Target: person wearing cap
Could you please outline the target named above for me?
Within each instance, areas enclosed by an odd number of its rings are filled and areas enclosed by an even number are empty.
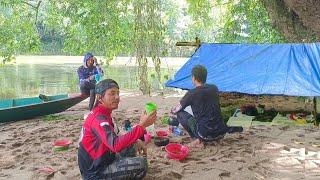
[[[84,64],[78,68],[77,73],[78,73],[80,90],[82,94],[84,94],[88,96],[90,96],[89,105],[89,110],[92,110],[95,99],[95,92],[94,94],[95,85],[100,78],[104,75],[104,73],[102,69],[97,62],[97,60],[93,55],[92,53],[86,53],[84,57],[84,61],[83,59]]]
[[[156,119],[156,112],[155,112],[148,116],[145,112],[140,116],[140,122],[130,131],[125,134],[118,136],[116,132],[115,124],[113,122],[111,114],[113,110],[118,108],[120,99],[119,92],[119,86],[113,79],[106,79],[99,82],[95,87],[96,95],[96,101],[95,106],[86,119],[81,130],[78,153],[78,162],[82,178],[85,179],[141,179],[146,175],[147,169],[147,162],[145,157],[135,156],[135,152],[142,150],[146,156],[146,150],[139,138],[142,138],[146,132],[145,128],[153,124]]]

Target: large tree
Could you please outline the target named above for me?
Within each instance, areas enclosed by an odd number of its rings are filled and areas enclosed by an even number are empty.
[[[292,42],[312,42],[320,40],[320,1],[316,0],[259,0],[263,3],[267,10],[273,26],[280,31],[283,36],[285,37],[287,41]]]

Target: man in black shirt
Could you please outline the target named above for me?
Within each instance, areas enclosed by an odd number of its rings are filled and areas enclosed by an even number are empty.
[[[202,147],[204,142],[208,142],[216,140],[223,137],[227,133],[239,132],[243,131],[243,127],[228,127],[223,120],[221,114],[218,91],[218,88],[214,85],[205,84],[207,77],[207,71],[205,67],[201,65],[196,65],[192,70],[192,81],[195,86],[195,89],[189,90],[185,95],[180,101],[180,104],[172,109],[172,113],[177,115],[177,120],[187,131],[191,137],[197,139],[191,143],[197,147]],[[189,109],[189,114],[185,109],[189,106],[191,106],[192,113]]]

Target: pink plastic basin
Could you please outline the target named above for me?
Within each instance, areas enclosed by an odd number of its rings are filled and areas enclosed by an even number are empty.
[[[166,145],[165,149],[167,153],[168,158],[176,160],[182,160],[186,158],[188,156],[189,152],[189,147],[181,145],[182,144],[172,143],[168,143],[170,144]]]

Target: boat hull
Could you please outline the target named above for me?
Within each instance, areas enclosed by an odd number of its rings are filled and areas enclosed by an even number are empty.
[[[39,98],[39,100],[35,98],[29,98],[14,100],[12,100],[12,103],[16,101],[21,104],[20,106],[16,106],[12,105],[12,107],[3,108],[1,109],[0,107],[0,123],[16,121],[34,118],[34,117],[52,114],[62,112],[71,107],[77,104],[83,100],[87,98],[88,97],[80,94],[78,94],[70,97],[63,97],[62,95],[56,96],[48,96],[48,99],[44,99]],[[6,103],[11,102],[10,100],[6,100],[6,102],[2,100],[2,103]],[[36,102],[31,102],[33,101],[38,101]]]

